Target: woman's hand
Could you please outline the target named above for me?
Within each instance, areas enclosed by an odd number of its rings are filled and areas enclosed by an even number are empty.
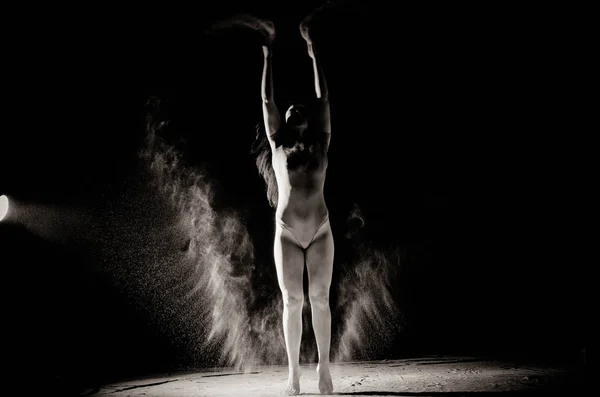
[[[212,33],[227,29],[234,27],[243,27],[251,29],[258,32],[263,36],[267,44],[271,44],[275,38],[275,28],[272,21],[265,19],[261,19],[249,14],[238,14],[234,16],[217,22],[212,25],[208,32]]]
[[[312,40],[310,36],[310,28],[309,30],[310,18],[308,17],[301,22],[299,26],[300,30],[300,33],[302,37],[306,42],[308,45],[312,44]]]
[[[275,27],[273,22],[269,20],[261,20],[261,27],[260,31],[262,32],[265,37],[267,41],[267,43],[271,44],[274,40],[276,36],[276,34]]]

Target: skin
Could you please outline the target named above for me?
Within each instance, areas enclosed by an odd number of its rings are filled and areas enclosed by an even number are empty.
[[[302,330],[302,308],[304,300],[303,283],[303,271],[305,262],[309,279],[309,295],[312,312],[312,321],[318,349],[318,361],[319,389],[322,394],[332,394],[333,388],[329,367],[331,332],[331,312],[329,304],[329,293],[332,275],[334,252],[334,243],[329,220],[321,227],[323,219],[328,213],[324,196],[327,162],[327,150],[314,154],[320,157],[319,166],[312,170],[300,169],[289,170],[287,166],[288,154],[283,144],[278,140],[277,134],[283,123],[300,136],[308,129],[308,120],[301,107],[293,106],[286,110],[285,120],[280,120],[280,113],[274,100],[273,87],[271,44],[276,34],[272,22],[261,20],[260,29],[267,39],[263,46],[264,62],[261,91],[265,129],[272,149],[272,162],[278,186],[278,199],[276,217],[290,227],[294,232],[280,226],[276,228],[274,247],[274,257],[284,305],[283,314],[283,324],[289,370],[288,383],[284,395],[297,395],[300,391],[299,380],[300,376],[299,355]],[[300,31],[307,45],[308,54],[312,62],[317,103],[316,112],[311,119],[312,127],[327,134],[331,133],[328,90],[322,69],[306,23],[300,24]],[[306,248],[298,241],[309,241],[314,238]]]

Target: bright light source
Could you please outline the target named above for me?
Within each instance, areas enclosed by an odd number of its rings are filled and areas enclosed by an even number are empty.
[[[9,204],[8,198],[6,195],[2,195],[1,197],[0,195],[0,221],[2,221],[4,219],[8,212]]]

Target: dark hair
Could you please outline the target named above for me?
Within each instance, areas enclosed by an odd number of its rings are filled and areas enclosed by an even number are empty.
[[[272,163],[272,153],[271,146],[266,133],[263,122],[260,122],[256,128],[256,137],[250,153],[257,155],[256,163],[259,173],[264,179],[266,186],[267,197],[272,208],[276,208],[278,200],[278,187]],[[282,120],[285,120],[285,113],[291,105],[298,105],[303,107],[309,120],[309,125],[312,124],[311,120],[314,113],[315,99],[301,102],[286,101],[284,107],[280,108],[280,112],[284,112],[280,116]],[[278,134],[287,127],[285,121],[283,121]]]
[[[276,208],[278,200],[278,188],[272,163],[272,150],[264,127],[262,123],[259,123],[256,128],[256,138],[251,150],[251,154],[257,154],[256,163],[259,173],[263,178],[266,185],[267,197],[272,208]]]

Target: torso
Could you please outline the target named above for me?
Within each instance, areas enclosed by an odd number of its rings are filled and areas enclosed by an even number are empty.
[[[278,185],[278,201],[276,217],[291,227],[308,233],[319,226],[328,213],[324,197],[324,187],[328,162],[327,154],[329,141],[329,134],[327,134],[320,145],[318,145],[311,151],[301,145],[293,144],[288,145],[275,143],[272,153],[272,162]]]

